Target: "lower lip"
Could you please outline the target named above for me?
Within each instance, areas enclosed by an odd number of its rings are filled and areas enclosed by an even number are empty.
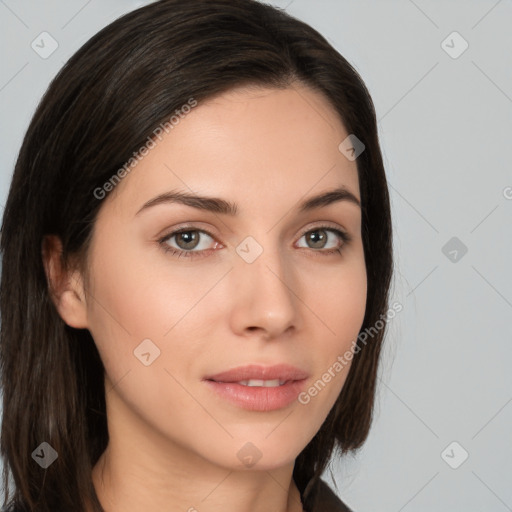
[[[227,383],[208,380],[204,381],[217,393],[224,398],[236,405],[247,410],[263,412],[277,410],[286,407],[295,401],[303,388],[306,379],[295,381],[289,381],[281,386],[273,387],[251,386],[246,386],[236,383]]]

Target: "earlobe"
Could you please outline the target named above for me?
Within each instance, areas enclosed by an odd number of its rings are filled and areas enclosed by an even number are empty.
[[[49,294],[54,304],[64,322],[71,327],[82,329],[88,328],[87,317],[87,310],[82,275],[76,270],[71,271],[65,268],[62,256],[62,243],[59,237],[55,235],[45,235],[42,246],[42,253],[43,263],[47,279]]]

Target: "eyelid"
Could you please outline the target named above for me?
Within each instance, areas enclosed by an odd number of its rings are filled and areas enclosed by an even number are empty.
[[[187,230],[201,231],[206,233],[212,238],[217,239],[217,236],[212,233],[209,229],[200,226],[200,223],[186,223],[168,230],[165,230],[163,234],[157,236],[156,238],[160,240],[163,238],[168,238],[171,236]],[[346,241],[352,241],[352,238],[347,229],[337,224],[327,221],[317,221],[313,226],[309,226],[300,231],[300,237],[315,229],[330,228],[343,232],[346,236]]]
[[[338,224],[327,221],[317,221],[314,226],[310,226],[301,231],[301,237],[307,233],[316,229],[329,228],[337,231],[341,231],[347,237],[347,241],[351,241],[352,238],[347,229]]]
[[[207,228],[202,227],[199,223],[192,222],[190,223],[186,223],[173,228],[164,230],[161,235],[157,235],[156,239],[160,240],[163,238],[168,238],[172,235],[179,234],[180,232],[191,231],[198,231],[203,232],[207,234],[211,237],[215,239],[218,237],[212,233],[212,231]]]

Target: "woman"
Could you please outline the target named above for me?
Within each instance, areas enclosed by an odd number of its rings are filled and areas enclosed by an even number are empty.
[[[349,510],[320,478],[335,450],[342,455],[361,448],[370,429],[392,269],[392,238],[389,201],[372,100],[359,75],[314,29],[279,10],[253,0],[161,0],[121,17],[99,32],[74,55],[54,79],[32,119],[18,157],[2,224],[1,333],[0,354],[3,394],[1,451],[4,461],[5,505],[15,510],[113,512],[185,510],[308,511]]]

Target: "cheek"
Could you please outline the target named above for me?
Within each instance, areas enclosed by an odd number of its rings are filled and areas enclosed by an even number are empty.
[[[318,419],[320,425],[333,405],[342,389],[353,361],[353,349],[362,326],[366,310],[367,286],[366,270],[363,258],[355,258],[346,264],[330,271],[331,275],[313,281],[305,283],[306,289],[315,291],[308,294],[310,309],[316,314],[313,338],[315,345],[310,345],[310,351],[317,360],[315,378],[306,392],[303,403],[311,407],[311,414]],[[323,288],[318,287],[320,283],[324,284]]]
[[[175,292],[175,303],[180,301],[178,287],[168,284],[166,272],[156,271],[153,264],[148,264],[148,248],[138,248],[133,242],[135,234],[119,235],[119,230],[109,228],[98,232],[92,259],[92,272],[94,279],[89,314],[91,323],[99,330],[111,329],[115,332],[123,333],[123,338],[130,337],[133,342],[147,338],[161,337],[170,326],[172,318],[171,312],[175,306],[170,298],[169,289]],[[167,294],[163,295],[165,289]]]
[[[318,317],[319,324],[318,329],[319,338],[325,340],[326,347],[325,354],[336,350],[344,350],[344,347],[357,337],[365,316],[367,293],[367,276],[363,257],[355,257],[350,260],[329,269],[322,275],[312,275],[304,284],[305,295],[311,303],[311,309]]]
[[[179,410],[181,420],[187,423],[200,416],[201,410],[190,397],[180,384],[193,369],[197,354],[194,350],[195,326],[194,315],[191,309],[213,284],[208,281],[191,279],[191,272],[179,272],[177,266],[168,265],[164,262],[162,267],[144,264],[147,255],[126,250],[117,258],[120,242],[112,240],[112,244],[104,243],[98,251],[102,259],[93,260],[94,287],[88,305],[89,329],[97,347],[104,365],[109,387],[115,386],[116,395],[122,396],[122,401],[149,421],[165,417],[165,411]],[[112,395],[111,400],[118,399]]]
[[[208,271],[198,272],[191,265],[166,259],[165,253],[155,258],[155,249],[132,244],[124,237],[116,236],[117,231],[110,229],[109,236],[98,237],[94,254],[91,264],[94,280],[88,307],[89,328],[97,346],[110,379],[114,382],[130,371],[139,370],[142,365],[137,356],[140,347],[148,346],[158,356],[151,365],[173,369],[180,360],[180,370],[186,371],[191,354],[194,350],[195,339],[202,339],[201,330],[206,322],[197,322],[198,317],[206,320],[211,311],[218,311],[218,304],[211,304],[212,298],[207,296],[209,291],[225,272],[224,268],[212,268]]]

